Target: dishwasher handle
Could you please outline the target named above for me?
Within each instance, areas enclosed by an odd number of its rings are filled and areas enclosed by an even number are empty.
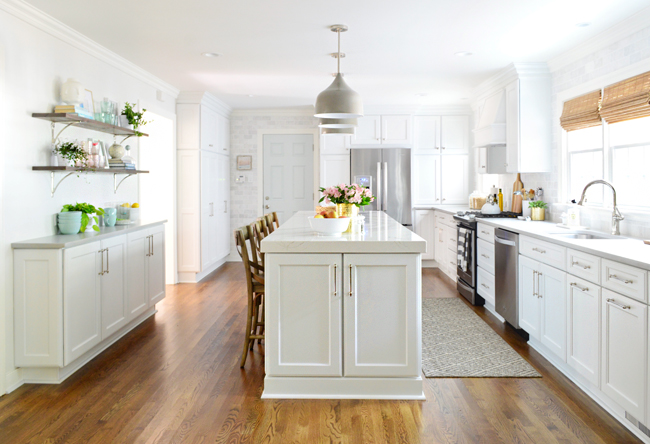
[[[495,242],[505,245],[514,246],[516,246],[516,242],[504,239],[503,239],[497,236],[494,237]]]

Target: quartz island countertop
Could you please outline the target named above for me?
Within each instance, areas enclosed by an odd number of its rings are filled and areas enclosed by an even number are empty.
[[[308,219],[317,214],[313,211],[302,211],[297,213],[261,242],[261,248],[264,253],[424,253],[426,249],[426,241],[415,233],[382,212],[364,212],[365,220],[364,233],[344,233],[339,236],[326,236],[315,233],[310,226]]]

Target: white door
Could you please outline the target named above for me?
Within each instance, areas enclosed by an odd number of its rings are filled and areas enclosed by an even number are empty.
[[[100,342],[102,338],[101,315],[101,274],[102,270],[101,257],[101,246],[99,241],[72,248],[65,249],[63,254],[64,262],[63,311],[64,365],[67,365],[88,351]]]
[[[224,154],[217,156],[217,191],[218,197],[215,210],[216,218],[216,243],[217,247],[216,256],[216,260],[221,260],[230,253],[230,242],[231,238],[230,223],[231,206],[230,205],[230,158]]]
[[[411,144],[411,115],[385,115],[381,117],[382,144]]]
[[[469,145],[469,120],[468,116],[443,116],[441,119],[441,151],[445,154],[464,154],[468,153]]]
[[[520,131],[519,84],[519,80],[516,80],[506,87],[506,172],[513,173],[519,171],[519,137]]]
[[[342,155],[325,155],[321,156],[320,173],[320,186],[325,188],[343,183],[350,183],[350,154],[344,154]]]
[[[596,386],[600,385],[600,326],[601,314],[600,287],[589,282],[568,274],[567,293],[568,298],[567,305],[567,363],[588,381]]]
[[[322,135],[320,138],[320,155],[349,155],[350,145],[350,135]]]
[[[265,335],[273,340],[266,341],[266,370],[268,376],[342,376],[342,356],[341,315],[343,295],[342,254],[268,254],[265,265],[267,269],[265,287],[266,319]]]
[[[394,255],[370,254],[344,254],[344,315],[344,376],[390,377],[415,377],[421,375],[421,351],[420,347],[421,315],[421,277],[418,271],[419,255],[407,254]]]
[[[541,307],[540,299],[538,295],[538,291],[540,283],[539,271],[540,263],[522,255],[519,255],[519,293],[518,297],[519,307],[519,327],[524,330],[533,338],[538,340],[540,339]]]
[[[313,135],[264,135],[264,213],[276,212],[281,224],[299,211],[306,210],[313,210],[315,191],[313,185],[314,181],[313,158]]]
[[[127,324],[128,313],[127,308],[126,277],[127,243],[127,235],[112,237],[100,242],[102,251],[104,272],[101,278],[101,298],[102,328],[102,340],[107,338],[114,333]]]
[[[381,117],[377,115],[367,115],[358,119],[358,125],[353,136],[352,135],[351,144],[352,146],[367,145],[376,145],[381,144]]]
[[[440,199],[438,185],[440,158],[442,156],[429,154],[419,155],[414,154],[412,157],[412,172],[413,176],[412,181],[413,206],[440,204]]]
[[[440,116],[413,116],[413,150],[414,154],[440,154]]]
[[[127,308],[128,318],[127,322],[130,321],[146,311],[149,305],[149,300],[147,292],[148,255],[150,251],[149,230],[140,230],[135,232],[127,234]]]
[[[449,156],[441,156],[440,161],[440,181],[441,199],[439,203],[444,204],[466,204],[468,199],[469,192],[468,191],[469,176],[468,165],[468,155],[451,155]]]
[[[164,225],[159,225],[147,230],[147,236],[149,248],[147,259],[147,287],[148,301],[150,306],[155,304],[165,297],[165,270],[164,266],[165,262],[165,229]]]
[[[435,256],[434,252],[435,248],[434,210],[415,210],[415,233],[426,240],[426,253],[422,254],[421,259],[424,260],[434,260]]]
[[[566,274],[565,272],[540,263],[539,274],[540,287],[538,291],[540,297],[541,309],[541,319],[540,330],[541,342],[558,356],[561,360],[566,361]]]

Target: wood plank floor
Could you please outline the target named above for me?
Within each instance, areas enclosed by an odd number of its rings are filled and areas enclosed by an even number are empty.
[[[7,443],[290,443],[633,443],[641,442],[523,342],[512,328],[504,326],[479,307],[474,310],[543,375],[542,379],[427,379],[425,385],[426,401],[398,401],[260,400],[263,383],[263,346],[250,354],[244,371],[238,367],[245,323],[245,288],[241,264],[227,264],[200,284],[184,284],[168,287],[168,296],[159,306],[159,312],[60,385],[25,385],[0,399],[0,443]],[[458,297],[453,282],[436,270],[425,269],[422,294],[426,297]]]

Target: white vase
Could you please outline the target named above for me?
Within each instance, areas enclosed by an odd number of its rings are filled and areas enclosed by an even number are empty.
[[[99,224],[95,223],[94,217],[96,217],[96,214],[94,213],[92,214],[88,214],[89,220],[85,230],[85,232],[93,232],[94,230],[92,229],[93,225],[97,225]]]
[[[62,101],[70,105],[77,105],[83,103],[85,96],[85,91],[83,85],[75,79],[69,78],[66,82],[61,85],[61,89],[60,93]]]

